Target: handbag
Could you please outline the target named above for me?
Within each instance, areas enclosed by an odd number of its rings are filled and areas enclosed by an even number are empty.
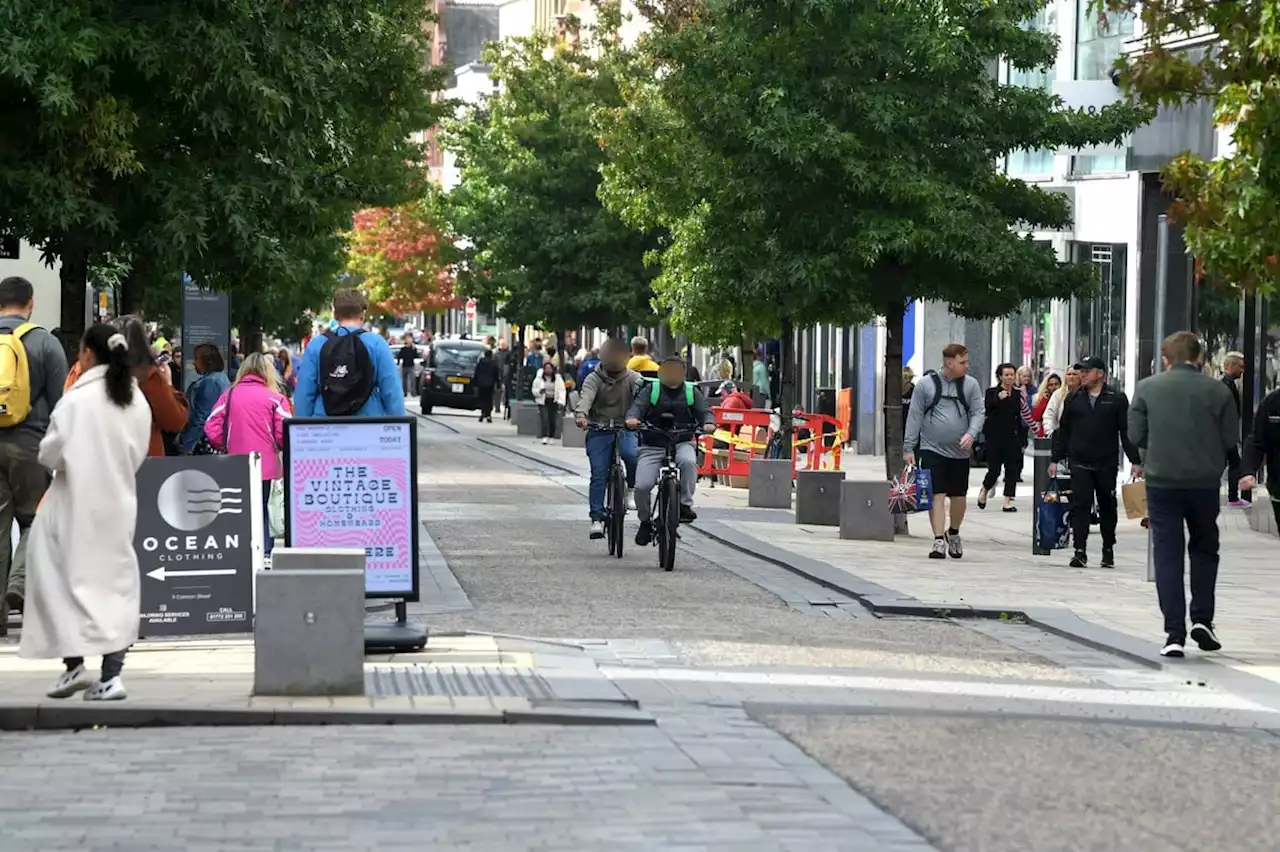
[[[224,416],[222,434],[222,450],[214,447],[203,431],[192,451],[192,455],[205,456],[226,454],[227,450],[231,417],[232,387],[227,392],[226,410]],[[205,381],[204,377],[198,381]]]
[[[1070,544],[1070,491],[1061,490],[1061,481],[1059,477],[1051,477],[1048,488],[1042,493],[1037,510],[1036,526],[1039,546],[1044,550],[1064,549]]]
[[[907,464],[896,478],[891,481],[889,491],[889,508],[892,514],[908,514],[929,510],[933,503],[933,489],[930,471],[918,468],[913,464]]]

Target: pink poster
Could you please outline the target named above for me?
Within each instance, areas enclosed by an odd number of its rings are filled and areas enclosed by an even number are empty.
[[[1031,364],[1032,360],[1033,342],[1034,340],[1033,329],[1029,327],[1024,327],[1022,343],[1023,357],[1022,364]]]
[[[288,423],[288,539],[291,547],[360,548],[366,552],[366,592],[369,596],[393,597],[408,596],[415,590],[416,550],[413,432],[410,422],[396,422],[336,419],[321,421],[293,421]]]

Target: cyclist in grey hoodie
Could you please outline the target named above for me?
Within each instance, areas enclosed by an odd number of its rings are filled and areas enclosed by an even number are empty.
[[[587,430],[586,451],[590,462],[591,474],[589,490],[590,538],[599,539],[605,535],[603,526],[606,479],[612,460],[613,432],[608,430],[623,428],[629,407],[645,384],[645,379],[638,373],[626,367],[631,351],[620,341],[610,338],[600,349],[600,364],[588,374],[582,385],[579,401],[574,413],[576,426]],[[637,435],[630,430],[620,434],[620,453],[626,468],[628,489],[634,491],[637,459]]]
[[[965,513],[972,444],[982,430],[985,418],[983,393],[977,381],[968,374],[968,350],[963,344],[953,343],[943,349],[943,370],[918,382],[913,394],[904,436],[903,457],[907,464],[918,463],[920,468],[931,472],[934,499],[929,514],[935,539],[929,557],[934,559],[961,558],[963,554],[960,527]],[[947,525],[946,498],[951,498],[950,526]]]

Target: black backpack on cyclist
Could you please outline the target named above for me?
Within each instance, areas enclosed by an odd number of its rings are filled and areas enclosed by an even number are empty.
[[[373,394],[376,380],[376,370],[367,347],[360,338],[363,333],[361,329],[347,329],[343,335],[329,330],[324,335],[326,339],[319,354],[319,372],[320,394],[327,416],[349,416],[358,413]]]

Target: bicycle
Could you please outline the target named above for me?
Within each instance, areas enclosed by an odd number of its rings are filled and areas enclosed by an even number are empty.
[[[680,473],[676,460],[676,451],[679,444],[685,440],[698,437],[699,429],[676,430],[645,423],[642,428],[650,433],[663,435],[667,440],[657,485],[658,495],[656,517],[653,521],[655,529],[654,542],[659,550],[659,567],[668,572],[673,571],[675,563],[676,544],[679,537],[678,530],[680,519]]]
[[[588,429],[612,433],[612,456],[606,479],[604,527],[608,544],[609,554],[621,559],[623,555],[625,518],[627,510],[627,497],[626,468],[621,456],[621,436],[627,430],[625,426],[591,424]]]

